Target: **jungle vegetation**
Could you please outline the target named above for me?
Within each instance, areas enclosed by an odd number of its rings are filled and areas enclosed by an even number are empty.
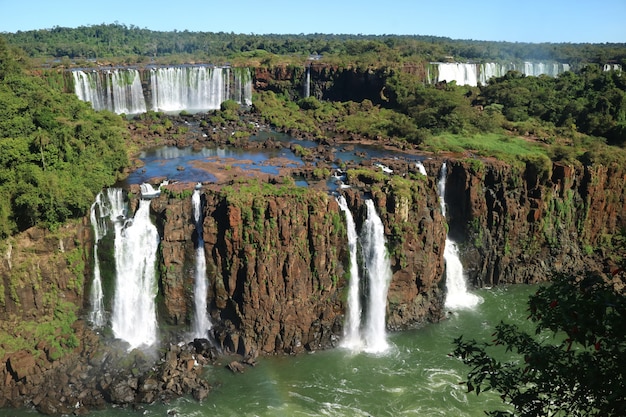
[[[575,66],[582,63],[604,64],[608,62],[616,62],[626,66],[626,55],[625,44],[588,44],[520,43],[471,40],[458,40],[444,37],[424,36],[321,34],[247,34],[177,31],[169,32],[157,31],[117,23],[93,25],[75,28],[55,27],[47,29],[3,33],[9,43],[24,50],[29,57],[43,60],[62,59],[92,61],[139,63],[154,60],[170,64],[194,61],[216,63],[246,61],[250,64],[269,64],[281,61],[297,60],[301,62],[312,55],[320,55],[327,61],[340,64],[359,62],[363,65],[391,65],[407,62],[452,60],[462,62],[473,60],[483,62],[506,62],[524,60],[551,61],[563,62]]]
[[[102,187],[114,183],[128,162],[125,144],[125,122],[120,116],[107,112],[95,112],[88,103],[81,102],[74,95],[62,93],[48,86],[44,80],[26,72],[22,53],[13,49],[0,36],[0,239],[38,224],[53,229],[68,219],[83,216]]]

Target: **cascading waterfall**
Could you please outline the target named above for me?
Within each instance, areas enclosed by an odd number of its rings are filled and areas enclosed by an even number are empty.
[[[112,329],[115,337],[123,340],[129,343],[131,349],[142,346],[149,346],[155,343],[157,339],[157,328],[155,300],[157,290],[155,265],[156,261],[156,255],[159,242],[159,235],[157,230],[150,220],[150,200],[141,199],[133,219],[127,219],[125,215],[125,207],[121,190],[109,189],[109,199],[112,206],[110,216],[115,228],[115,257],[116,279],[111,320]]]
[[[310,96],[310,89],[311,79],[310,66],[306,66],[306,72],[304,86],[304,97],[307,98]]]
[[[421,161],[417,161],[419,162],[416,162],[416,166],[421,175],[426,176],[427,176],[427,173],[425,168]]]
[[[188,110],[192,111],[213,110],[220,108],[220,104],[228,98],[226,93],[229,87],[227,73],[228,69],[199,66],[201,67],[170,67],[153,69],[151,75],[152,97],[152,109],[156,111],[175,111]]]
[[[84,101],[91,102],[92,106],[95,110],[109,110],[118,114],[137,114],[146,112],[146,106],[139,71],[135,69],[113,69],[101,71],[92,71],[86,72],[82,70],[76,70],[72,71],[75,87],[75,92],[78,98]]]
[[[90,294],[90,298],[91,310],[89,314],[89,320],[95,328],[103,327],[106,321],[106,316],[104,306],[104,300],[101,277],[100,266],[98,255],[98,247],[100,240],[107,234],[107,226],[106,219],[109,214],[109,210],[106,206],[103,200],[102,191],[96,196],[96,200],[92,205],[90,211],[90,219],[94,232],[94,247],[93,251],[94,261],[93,279]]]
[[[433,62],[429,65],[436,67],[436,76],[430,74],[430,68],[428,68],[428,82],[435,83],[444,81],[449,83],[454,81],[458,86],[462,85],[477,86],[479,82],[484,86],[491,78],[503,76],[509,71],[513,70],[517,70],[528,76],[538,76],[544,74],[553,77],[571,69],[568,64],[555,63],[527,62],[522,63],[518,66],[513,63],[485,63],[481,64],[471,63],[455,63]]]
[[[209,318],[207,308],[207,294],[208,282],[206,274],[206,263],[203,236],[203,227],[202,204],[200,190],[196,188],[192,196],[193,215],[195,223],[197,240],[195,272],[195,279],[194,298],[195,314],[193,322],[193,332],[195,338],[207,338],[212,325]]]
[[[251,105],[252,93],[252,77],[249,68],[237,68],[205,66],[181,66],[151,68],[148,73],[149,79],[146,86],[148,99],[144,95],[140,71],[136,69],[126,68],[87,71],[79,70],[72,71],[75,93],[79,99],[90,102],[95,110],[109,110],[116,113],[135,114],[144,113],[148,110],[178,112],[183,110],[190,111],[203,111],[219,109],[222,102],[230,99],[246,105]]]
[[[342,346],[352,350],[357,351],[362,348],[363,344],[360,332],[361,318],[360,286],[359,267],[357,259],[358,243],[358,235],[353,217],[346,200],[344,196],[338,196],[337,199],[340,209],[344,212],[346,219],[347,232],[350,260],[350,279],[349,283],[346,318]]]
[[[367,217],[362,227],[361,236],[363,257],[368,281],[368,303],[366,311],[366,319],[364,337],[365,351],[372,353],[378,353],[386,351],[389,347],[386,337],[386,306],[388,289],[391,279],[391,269],[386,246],[386,240],[384,236],[384,226],[376,211],[373,200],[366,200]]]
[[[446,267],[446,287],[447,291],[445,303],[445,307],[449,309],[469,309],[474,307],[482,302],[482,298],[468,292],[462,264],[459,255],[456,243],[446,235],[444,254],[444,258]],[[445,218],[446,212],[445,191],[447,175],[447,166],[445,162],[442,165],[438,185],[439,197],[442,214]]]
[[[452,63],[439,63],[438,66],[439,74],[438,81],[443,81],[450,82],[455,81],[457,85],[464,85],[477,86],[478,80],[478,67],[474,64]]]

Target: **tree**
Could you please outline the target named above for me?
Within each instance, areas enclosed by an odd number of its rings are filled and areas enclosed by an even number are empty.
[[[626,416],[626,297],[623,292],[623,282],[616,277],[624,272],[616,272],[611,280],[596,273],[586,273],[582,278],[560,275],[548,286],[540,288],[529,300],[530,320],[536,325],[536,334],[532,336],[514,325],[500,323],[496,328],[493,341],[489,343],[463,340],[462,336],[454,340],[456,347],[454,353],[470,366],[467,383],[468,391],[482,392],[493,389],[499,392],[503,401],[514,409],[514,415],[525,416]],[[488,415],[497,416],[512,415],[509,411],[491,411]],[[504,353],[508,356],[506,360],[496,359]]]

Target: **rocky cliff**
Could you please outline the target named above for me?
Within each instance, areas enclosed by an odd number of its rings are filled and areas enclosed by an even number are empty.
[[[294,99],[304,96],[306,78],[306,70],[310,71],[310,82],[309,91],[310,95],[321,100],[340,101],[353,101],[360,102],[366,99],[371,101],[375,104],[381,104],[388,100],[385,94],[384,88],[386,80],[392,71],[400,71],[417,75],[423,80],[427,80],[427,70],[426,65],[410,64],[395,68],[345,67],[310,61],[306,67],[292,66],[257,67],[254,72],[253,81],[254,89],[258,91],[272,90],[276,93],[285,94]]]
[[[626,171],[619,163],[581,165],[577,164],[552,163],[548,161],[528,161],[523,167],[495,161],[483,161],[471,158],[450,160],[447,191],[449,204],[450,235],[462,242],[463,262],[472,281],[481,287],[506,283],[527,283],[547,281],[555,272],[574,273],[587,269],[604,269],[611,264],[612,241],[626,226]]]
[[[348,259],[345,221],[334,198],[325,192],[265,183],[232,188],[203,190],[205,253],[210,284],[209,303],[215,337],[224,350],[246,354],[256,351],[265,353],[284,352],[293,353],[308,349],[326,348],[336,345],[342,333],[348,275],[347,268]],[[392,251],[393,276],[388,298],[389,327],[396,329],[411,327],[429,320],[439,320],[442,294],[439,287],[443,269],[442,255],[445,231],[432,184],[424,180],[405,190],[388,183],[373,195],[384,222]],[[191,304],[193,230],[189,198],[178,198],[165,193],[151,204],[163,232],[161,277],[165,316],[170,323],[179,323],[193,314]],[[364,211],[362,192],[347,192],[350,204],[360,226]]]

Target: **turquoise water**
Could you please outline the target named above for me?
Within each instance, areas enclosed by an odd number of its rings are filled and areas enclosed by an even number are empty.
[[[203,402],[199,403],[191,399],[183,398],[166,405],[158,404],[147,406],[140,410],[110,409],[91,413],[98,417],[127,416],[214,416],[257,416],[261,417],[294,416],[444,416],[484,416],[483,410],[501,406],[501,401],[496,393],[467,394],[465,386],[458,383],[465,379],[468,369],[461,361],[448,355],[453,349],[452,340],[460,335],[481,340],[490,340],[495,325],[502,320],[512,323],[524,323],[527,315],[526,300],[536,287],[522,285],[476,291],[485,301],[473,310],[456,312],[443,322],[415,330],[389,334],[391,349],[383,355],[358,354],[342,349],[315,352],[289,357],[283,356],[260,358],[256,367],[247,369],[244,374],[233,374],[222,366],[207,368],[207,377],[215,388]],[[10,410],[17,416],[33,416],[32,412]]]

